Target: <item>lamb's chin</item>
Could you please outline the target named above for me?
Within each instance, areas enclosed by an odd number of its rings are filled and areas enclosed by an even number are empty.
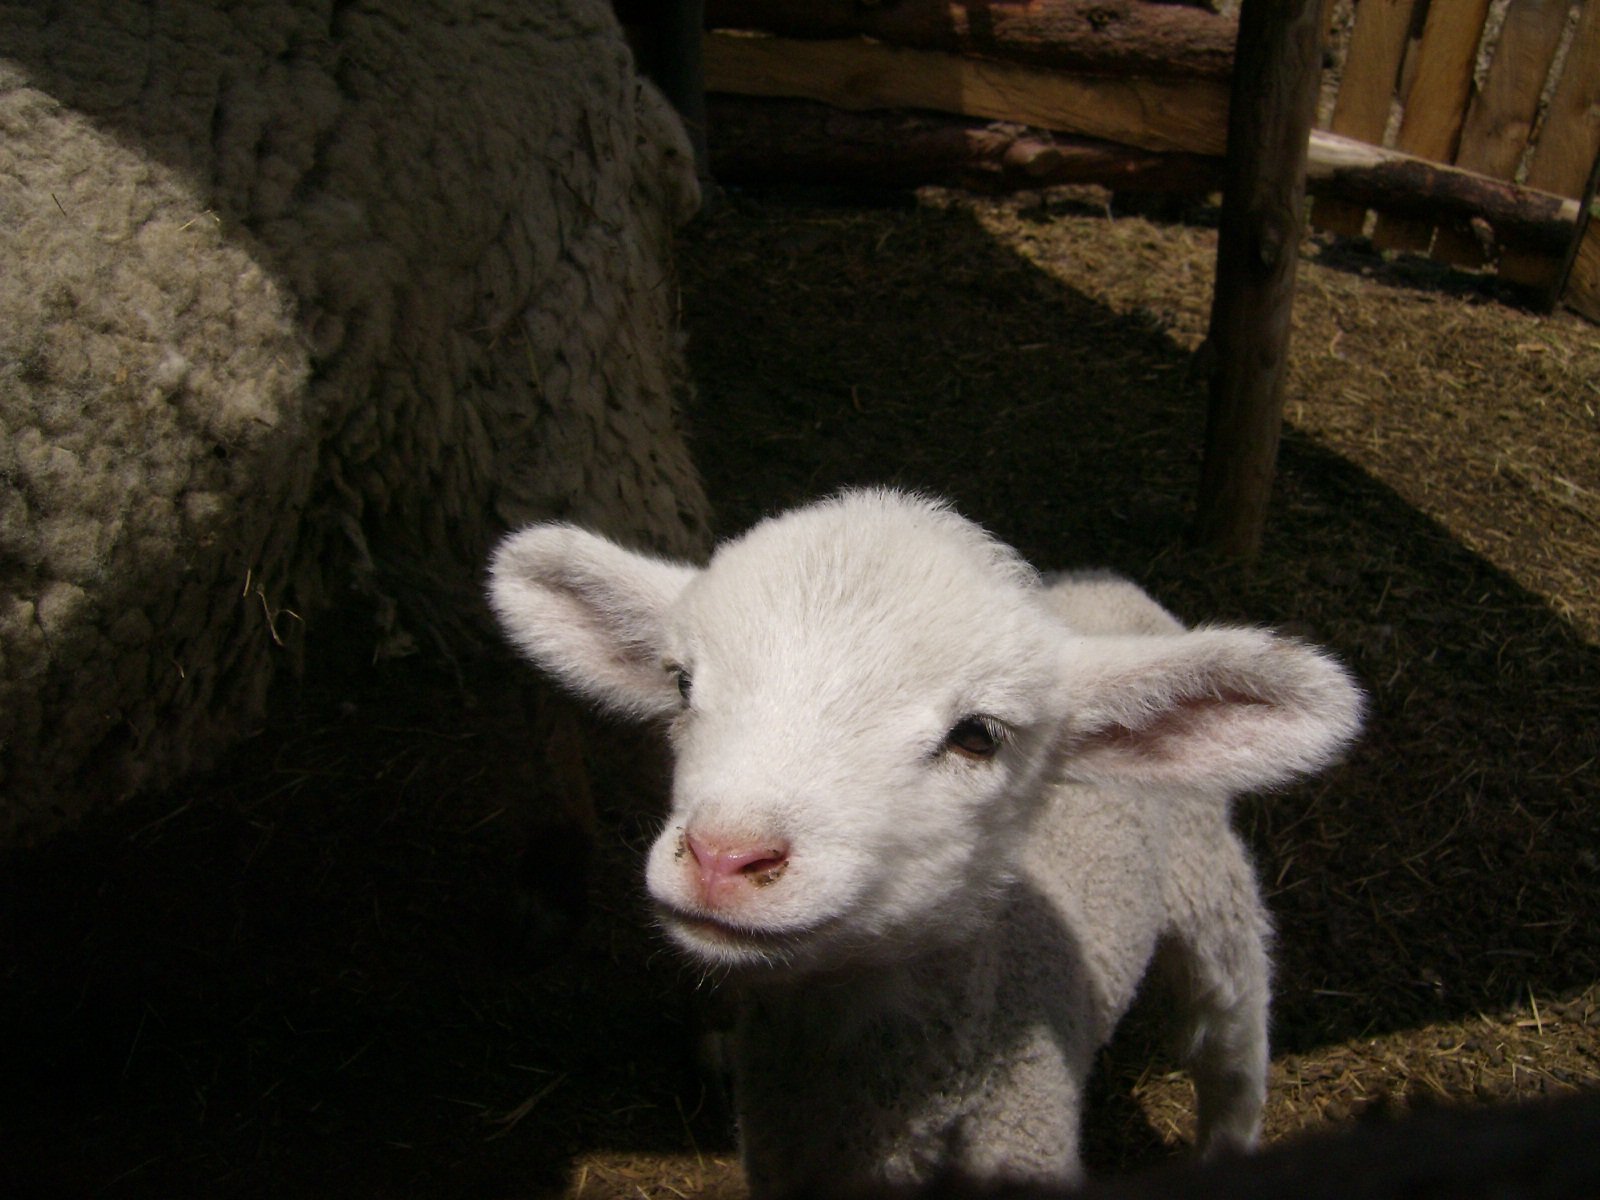
[[[772,927],[729,920],[658,904],[658,913],[662,926],[682,951],[704,967],[722,970],[787,973],[810,960],[819,944],[827,940],[825,933],[827,922],[809,926]]]

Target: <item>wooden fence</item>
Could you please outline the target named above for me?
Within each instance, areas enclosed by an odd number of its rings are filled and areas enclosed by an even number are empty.
[[[1333,132],[1432,161],[1451,164],[1489,179],[1521,181],[1528,188],[1580,200],[1594,193],[1593,171],[1600,145],[1600,0],[1514,0],[1499,6],[1487,0],[1359,0],[1354,7],[1329,127]],[[1508,280],[1548,292],[1560,282],[1575,251],[1566,285],[1568,302],[1600,320],[1600,223],[1591,223],[1559,253],[1539,254],[1509,246],[1498,255],[1497,270]],[[1422,251],[1453,264],[1480,267],[1489,262],[1489,248],[1465,221],[1435,222],[1380,214],[1370,221],[1373,240],[1380,248]],[[1313,226],[1345,233],[1361,232],[1370,222],[1364,209],[1334,200],[1320,199],[1312,211]]]
[[[703,51],[712,162],[725,177],[862,175],[884,181],[1094,182],[1163,188],[1212,186],[1225,135],[1232,23],[1203,9],[1128,0],[1016,0],[1012,3],[910,0],[864,6],[851,0],[707,0]],[[1600,0],[1326,0],[1335,53],[1325,84],[1333,98],[1326,127],[1312,133],[1308,185],[1314,196],[1313,225],[1342,233],[1369,231],[1379,247],[1426,252],[1457,265],[1493,266],[1501,275],[1600,320],[1600,222],[1587,220],[1600,141]]]

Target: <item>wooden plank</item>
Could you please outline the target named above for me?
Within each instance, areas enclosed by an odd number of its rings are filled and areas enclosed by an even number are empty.
[[[682,120],[692,145],[697,173],[702,182],[709,180],[702,56],[702,33],[705,21],[704,0],[613,0],[613,8],[622,24],[639,69],[659,86]]]
[[[1405,48],[1415,0],[1359,0],[1329,128],[1331,133],[1382,146],[1389,121],[1399,69]],[[1365,227],[1366,209],[1343,201],[1320,197],[1313,205],[1310,219],[1314,227],[1349,236],[1359,236]]]
[[[1531,246],[1544,254],[1556,253],[1569,244],[1581,210],[1577,201],[1528,188],[1317,130],[1310,134],[1307,171],[1308,189],[1321,193],[1332,192],[1358,201],[1362,205],[1424,219],[1480,217],[1491,224],[1499,240]]]
[[[1416,54],[1415,68],[1406,95],[1395,146],[1402,152],[1443,163],[1453,162],[1472,90],[1474,64],[1491,0],[1437,0],[1431,5]],[[1429,223],[1380,216],[1372,239],[1378,248],[1427,250],[1434,230]]]
[[[1529,170],[1528,185],[1559,194],[1576,196],[1585,182],[1600,139],[1600,5],[1590,2],[1584,4],[1562,72],[1553,94]]]
[[[1597,153],[1584,187],[1584,209],[1558,274],[1544,300],[1552,310],[1558,301],[1565,300],[1567,306],[1594,321],[1600,322],[1600,197],[1600,154]]]
[[[1381,146],[1390,117],[1398,71],[1405,51],[1415,0],[1359,0],[1338,94],[1329,127],[1333,133]]]
[[[1573,0],[1511,0],[1482,92],[1475,97],[1464,125],[1456,165],[1501,179],[1512,179],[1530,140],[1539,100]]]
[[[820,183],[853,187],[904,189],[933,184],[993,193],[1058,184],[1095,184],[1120,191],[1215,192],[1223,186],[1221,157],[1158,152],[960,115],[899,110],[847,111],[808,100],[716,95],[710,99],[711,161],[718,181],[729,184]]]
[[[1588,226],[1573,261],[1566,288],[1562,300],[1565,305],[1592,321],[1600,324],[1600,220],[1595,219],[1591,211]]]
[[[1540,97],[1565,25],[1572,0],[1511,0],[1491,61],[1483,89],[1473,99],[1466,118],[1455,163],[1462,168],[1504,181],[1514,178],[1530,139]],[[1432,251],[1435,258],[1458,265],[1481,266],[1486,258],[1484,245],[1460,225],[1440,225]]]
[[[754,30],[786,37],[814,39],[866,37],[893,45],[976,55],[1034,65],[1108,75],[1228,79],[1232,69],[1236,21],[1192,5],[1152,4],[1145,0],[1032,0],[1026,3],[966,3],[950,0],[907,0],[870,4],[853,0],[707,0],[706,16],[710,28]]]
[[[1566,196],[1581,197],[1590,167],[1600,149],[1600,0],[1589,0],[1584,5],[1560,76],[1541,127],[1527,178],[1528,185]],[[1509,253],[1502,256],[1500,275],[1509,281],[1544,290],[1551,289],[1561,268],[1559,262],[1537,256]]]
[[[1215,293],[1208,336],[1212,362],[1205,447],[1195,529],[1197,542],[1213,551],[1234,558],[1252,558],[1260,547],[1277,456],[1296,270],[1303,228],[1306,153],[1320,79],[1320,0],[1245,0],[1241,12],[1229,125],[1227,179],[1219,228]]]
[[[959,115],[897,110],[847,111],[813,101],[718,94],[711,99],[712,161],[718,179],[728,183],[817,182],[848,186],[905,188],[933,183],[996,192],[1066,183],[1091,183],[1120,190],[1215,191],[1222,186],[1223,160],[1213,156],[1157,152]],[[1306,190],[1401,214],[1488,220],[1500,241],[1556,253],[1571,244],[1579,203],[1317,130],[1308,137]]]
[[[1228,85],[1214,80],[1171,81],[1090,76],[851,39],[816,41],[712,32],[706,35],[704,59],[707,91],[812,99],[846,109],[913,108],[978,116],[1109,140],[1153,150],[1219,154],[1225,149]]]

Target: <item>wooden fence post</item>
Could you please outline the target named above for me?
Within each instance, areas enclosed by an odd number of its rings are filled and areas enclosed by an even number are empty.
[[[698,175],[703,181],[709,178],[703,60],[704,0],[671,0],[661,18],[668,51],[664,56],[662,87],[684,121],[692,145]]]
[[[692,145],[697,173],[703,183],[709,179],[703,51],[705,19],[705,0],[613,0],[612,7],[628,34],[640,70],[655,82],[681,117]]]
[[[1316,0],[1245,0],[1241,9],[1228,128],[1226,179],[1219,234],[1216,280],[1209,335],[1212,362],[1206,440],[1195,532],[1199,545],[1230,557],[1251,558],[1260,547],[1281,429],[1284,375],[1296,268],[1305,221],[1304,206],[1307,147],[1320,77],[1321,4]]]

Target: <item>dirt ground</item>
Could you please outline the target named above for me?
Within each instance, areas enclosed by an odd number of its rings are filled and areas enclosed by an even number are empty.
[[[1184,618],[1270,622],[1327,643],[1355,668],[1372,695],[1371,729],[1346,764],[1320,781],[1238,805],[1280,931],[1269,1138],[1355,1120],[1366,1111],[1541,1096],[1600,1085],[1600,329],[1567,317],[1529,314],[1480,279],[1331,244],[1308,243],[1301,279],[1281,471],[1264,555],[1249,569],[1211,562],[1184,546],[1197,475],[1205,395],[1191,359],[1203,336],[1215,252],[1213,213],[1163,221],[1110,212],[1098,196],[1064,194],[994,202],[939,198],[865,206],[789,196],[731,196],[682,239],[683,306],[700,396],[690,420],[722,530],[846,483],[893,481],[945,494],[1044,566],[1111,565],[1141,581]],[[0,863],[0,1191],[21,1196],[655,1197],[739,1193],[728,1117],[693,1065],[694,985],[649,926],[636,861],[652,833],[657,756],[628,731],[593,727],[590,758],[601,822],[585,925],[557,941],[531,938],[518,884],[519,852],[540,801],[504,782],[520,755],[499,709],[497,668],[457,676],[418,661],[372,667],[327,624],[304,679],[282,681],[269,722],[216,772]],[[1191,1093],[1140,1011],[1105,1058],[1088,1144],[1098,1170],[1139,1166],[1177,1154],[1191,1129]]]

